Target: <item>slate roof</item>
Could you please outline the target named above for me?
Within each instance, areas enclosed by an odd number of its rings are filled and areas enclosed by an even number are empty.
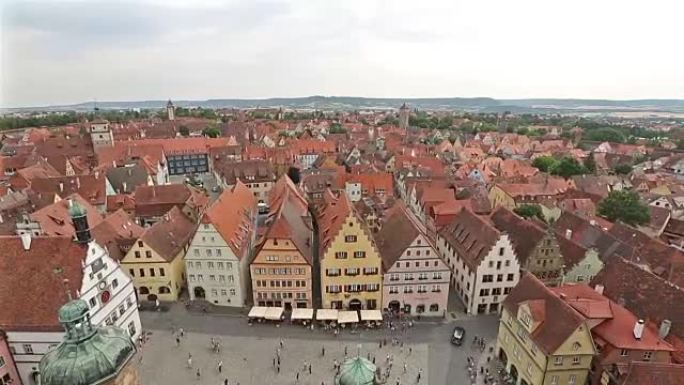
[[[115,192],[129,194],[133,192],[137,186],[143,185],[147,185],[149,174],[144,166],[137,164],[124,167],[109,168],[106,172],[106,176]]]

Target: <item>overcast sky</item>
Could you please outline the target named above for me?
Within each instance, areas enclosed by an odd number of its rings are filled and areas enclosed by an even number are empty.
[[[100,100],[247,98],[328,95],[388,97],[409,97],[488,96],[502,98],[546,97],[607,98],[684,98],[684,2],[680,0],[385,0],[251,0],[239,1],[181,0],[119,1],[115,0],[61,1],[22,1],[0,0],[1,107],[32,106]]]

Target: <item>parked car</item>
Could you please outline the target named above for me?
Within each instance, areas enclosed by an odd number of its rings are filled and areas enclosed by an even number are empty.
[[[451,343],[458,346],[461,346],[465,338],[466,333],[464,328],[460,326],[456,326],[453,331],[451,338]]]

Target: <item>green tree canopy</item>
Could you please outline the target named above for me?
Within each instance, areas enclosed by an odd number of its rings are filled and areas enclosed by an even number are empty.
[[[554,158],[550,156],[542,156],[535,158],[532,164],[532,166],[538,168],[540,171],[545,172],[549,172],[550,170],[558,161]]]
[[[187,137],[189,136],[190,132],[189,128],[186,126],[185,125],[181,125],[179,128],[179,132],[182,136]]]
[[[601,128],[599,129],[591,130],[587,132],[585,136],[588,140],[594,141],[598,141],[605,142],[603,141],[622,143],[625,141],[625,136],[619,131],[615,129],[611,128]]]
[[[536,217],[544,221],[542,210],[540,206],[536,204],[524,204],[515,208],[513,211],[517,214],[525,218],[531,218]]]
[[[203,135],[207,136],[211,138],[217,138],[219,137],[221,133],[219,129],[217,127],[213,126],[207,126],[203,131]]]
[[[568,178],[574,175],[578,175],[585,174],[586,170],[584,166],[578,161],[572,157],[564,157],[559,161],[551,166],[550,170],[551,174],[561,176],[567,179]]]
[[[628,164],[617,164],[613,169],[616,174],[621,175],[625,175],[629,174],[632,170],[632,166]]]
[[[629,190],[614,190],[609,193],[607,197],[599,202],[598,209],[598,214],[606,218],[611,221],[621,221],[629,225],[637,225],[644,224],[650,221],[650,214],[647,205],[641,201],[637,193]]]

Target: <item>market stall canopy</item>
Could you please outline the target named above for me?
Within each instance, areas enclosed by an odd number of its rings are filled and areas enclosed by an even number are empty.
[[[359,322],[358,313],[357,311],[340,311],[338,315],[338,323],[342,324],[347,323],[354,323]]]
[[[265,314],[265,318],[268,320],[281,320],[282,315],[284,311],[285,310],[281,307],[267,307],[266,313]]]
[[[362,310],[360,311],[361,315],[361,320],[364,321],[382,321],[382,314],[380,310]]]
[[[314,315],[314,310],[309,308],[294,308],[292,311],[291,316],[291,320],[312,320]]]
[[[253,306],[250,311],[248,315],[249,318],[264,318],[267,310],[269,308],[265,307],[257,306]]]
[[[336,309],[318,309],[316,312],[316,320],[323,321],[337,321],[338,317],[338,310]]]

